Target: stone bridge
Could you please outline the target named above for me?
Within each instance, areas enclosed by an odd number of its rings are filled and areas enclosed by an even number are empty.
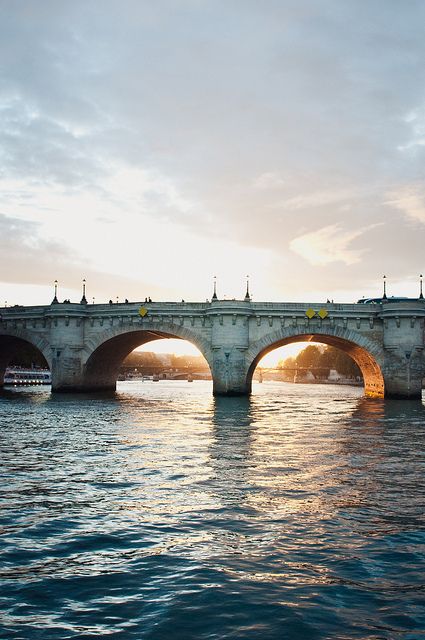
[[[356,361],[363,374],[366,396],[420,397],[425,369],[424,342],[425,301],[421,299],[399,302],[383,301],[377,304],[338,304],[253,302],[249,300],[214,300],[205,303],[139,302],[118,304],[54,303],[48,306],[11,307],[0,309],[0,381],[6,367],[19,349],[30,344],[43,355],[52,373],[52,391],[57,392],[74,392],[114,390],[121,362],[136,347],[161,338],[182,338],[197,346],[208,362],[213,380],[213,392],[217,395],[246,395],[250,393],[253,373],[258,362],[266,354],[277,347],[300,341],[316,341],[342,349]]]

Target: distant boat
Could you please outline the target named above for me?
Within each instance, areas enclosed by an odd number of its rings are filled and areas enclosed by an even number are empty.
[[[28,369],[17,367],[8,367],[5,371],[3,383],[6,385],[30,386],[35,385],[51,385],[51,372],[47,369]]]

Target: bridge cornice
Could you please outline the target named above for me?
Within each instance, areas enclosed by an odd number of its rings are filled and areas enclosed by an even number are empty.
[[[151,315],[161,313],[168,314],[183,314],[204,313],[211,314],[236,312],[251,315],[259,313],[271,313],[292,312],[304,314],[307,309],[312,308],[317,311],[321,309],[331,312],[349,312],[354,314],[362,313],[367,315],[379,313],[382,305],[344,304],[322,304],[310,302],[303,303],[279,302],[252,302],[223,300],[211,303],[196,303],[192,302],[184,303],[157,302],[153,303],[134,302],[130,303],[100,304],[83,305],[79,303],[75,303],[40,306],[28,306],[6,307],[0,308],[0,313],[4,319],[25,316],[61,316],[72,315],[89,316],[101,314],[106,315],[125,315],[131,313],[138,313],[140,308],[145,307]],[[425,306],[421,306],[425,311]]]
[[[371,304],[320,303],[310,302],[301,303],[291,302],[249,302],[242,300],[219,300],[211,302],[155,302],[149,303],[139,302],[104,304],[61,303],[42,306],[21,306],[0,308],[0,321],[29,319],[78,317],[82,318],[123,317],[127,316],[138,317],[140,308],[145,307],[147,311],[147,317],[156,316],[181,316],[185,317],[196,316],[241,315],[247,317],[269,316],[278,317],[305,317],[307,309],[312,309],[317,313],[321,310],[326,311],[329,318],[339,318],[343,317],[384,319],[394,317],[425,317],[425,300],[415,300],[397,303]]]

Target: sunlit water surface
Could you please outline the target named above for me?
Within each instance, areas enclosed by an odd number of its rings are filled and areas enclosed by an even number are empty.
[[[256,384],[252,398],[212,398],[210,382],[120,383],[115,397],[51,395],[48,389],[3,390],[0,395],[2,485],[0,574],[1,639],[41,639],[94,638],[199,640],[210,639],[416,639],[425,637],[424,472],[425,408],[420,402],[367,400],[359,388],[272,383]]]

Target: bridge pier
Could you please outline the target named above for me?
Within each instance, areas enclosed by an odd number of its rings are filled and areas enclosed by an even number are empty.
[[[114,392],[116,389],[116,384],[119,366],[112,367],[106,365],[97,367],[95,372],[91,372],[87,365],[77,353],[69,354],[65,349],[52,359],[52,391],[62,393]]]
[[[384,370],[385,392],[385,396],[394,398],[421,399],[422,393],[423,380],[425,373],[424,363],[422,357],[422,353],[413,348],[413,351],[407,350],[403,353],[394,354],[386,358],[386,362]]]
[[[382,311],[383,331],[384,360],[382,369],[385,383],[385,396],[397,398],[422,398],[422,382],[425,375],[424,342],[424,320],[423,315],[424,309],[416,304],[409,303],[404,305],[397,305],[385,304]]]
[[[227,348],[219,349],[214,350],[211,368],[213,383],[213,394],[216,396],[248,396],[251,392],[251,380],[247,381],[247,373],[245,360],[243,351],[231,347]]]

